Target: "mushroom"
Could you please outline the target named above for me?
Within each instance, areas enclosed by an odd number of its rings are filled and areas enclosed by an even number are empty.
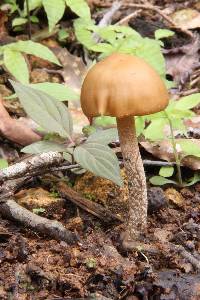
[[[126,229],[121,236],[123,247],[138,240],[140,235],[145,232],[147,221],[147,195],[146,180],[142,161],[139,150],[136,133],[134,116],[141,116],[163,111],[168,104],[168,93],[163,81],[155,70],[141,58],[126,54],[114,53],[96,64],[90,69],[85,78],[82,86],[81,95],[81,104],[84,114],[89,118],[100,116],[111,116],[116,117],[118,132],[125,169],[128,181],[129,197],[128,205],[129,209],[127,220]]]

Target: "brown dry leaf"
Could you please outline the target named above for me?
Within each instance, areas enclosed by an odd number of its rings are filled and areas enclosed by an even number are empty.
[[[179,85],[182,85],[188,80],[189,76],[193,71],[195,69],[200,66],[199,65],[199,56],[198,52],[200,48],[200,40],[198,36],[195,36],[194,40],[190,43],[177,49],[178,48],[168,50],[165,52],[165,56],[167,73],[168,74],[172,76],[174,81]]]
[[[179,207],[183,207],[184,203],[184,199],[182,195],[176,190],[173,188],[168,188],[165,192],[164,191],[165,195],[169,202],[171,202],[177,206]]]
[[[61,72],[65,82],[69,87],[73,88],[76,92],[80,92],[80,90],[82,83],[84,77],[87,71],[87,67],[86,66],[83,62],[81,58],[73,55],[68,51],[64,48],[57,48],[53,49],[53,53],[54,52],[61,63],[63,67],[63,69]]]
[[[147,151],[156,157],[161,158],[159,159],[165,160],[171,162],[175,161],[172,145],[171,145],[170,141],[164,140],[163,141],[152,143],[148,141],[144,141],[140,142],[141,146]],[[200,158],[192,156],[188,156],[184,158],[183,158],[181,162],[182,165],[190,168],[193,170],[200,170]],[[196,144],[200,147],[200,140],[195,139],[189,139]],[[179,148],[178,146],[177,149],[178,147],[177,152],[178,150],[179,154],[183,154]],[[177,139],[176,141],[178,145],[178,141],[184,140],[186,139]]]
[[[15,119],[12,119],[4,107],[2,99],[0,97],[0,135],[4,136],[8,139],[12,141],[21,145],[27,145],[37,141],[41,140],[41,136],[37,134],[30,128],[20,121]]]
[[[200,26],[200,14],[197,10],[188,8],[186,9],[184,9],[177,11],[170,16],[171,18],[177,26],[182,28],[185,29],[192,29],[199,28]]]

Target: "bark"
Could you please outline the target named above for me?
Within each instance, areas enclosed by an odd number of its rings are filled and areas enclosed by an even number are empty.
[[[137,240],[140,234],[145,231],[147,223],[147,197],[146,180],[142,161],[139,150],[138,145],[136,134],[134,118],[130,116],[117,119],[117,124],[118,130],[121,149],[123,157],[125,170],[127,175],[128,182],[129,196],[129,209],[127,221],[127,225],[126,230],[122,236],[124,244],[129,241]]]
[[[64,241],[69,244],[73,244],[77,242],[77,238],[75,234],[66,229],[61,223],[57,221],[53,221],[43,217],[37,215],[22,207],[13,200],[11,199],[10,199],[6,201],[1,203],[0,204],[0,212],[2,216],[13,220],[23,224],[25,226],[29,227],[38,232],[51,238]]]

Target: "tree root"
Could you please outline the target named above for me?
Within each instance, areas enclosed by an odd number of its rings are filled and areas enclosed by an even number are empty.
[[[7,201],[0,203],[0,212],[2,216],[18,222],[24,225],[33,229],[33,230],[45,235],[51,238],[64,241],[69,244],[75,244],[78,240],[77,236],[73,233],[66,229],[61,223],[57,221],[53,221],[43,217],[37,215],[31,212],[25,208],[16,203],[13,199],[8,199]]]

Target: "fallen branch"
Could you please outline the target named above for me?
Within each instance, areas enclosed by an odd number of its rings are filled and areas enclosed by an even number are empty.
[[[77,242],[77,236],[73,233],[66,229],[61,223],[57,221],[53,221],[43,217],[37,215],[31,212],[25,208],[16,203],[13,199],[9,199],[5,202],[0,203],[0,212],[2,216],[18,222],[28,227],[29,227],[38,232],[54,239],[64,241],[69,244],[73,244]]]
[[[63,162],[64,160],[61,154],[57,152],[46,152],[48,153],[43,153],[39,155],[34,156],[29,160],[20,162],[15,164],[0,171],[0,183],[2,183],[6,181],[7,180],[18,178],[22,176],[28,176],[37,171],[42,169],[43,171],[51,166],[56,166]]]
[[[122,219],[116,215],[111,213],[111,212],[102,206],[83,197],[81,195],[71,188],[66,184],[60,181],[57,185],[57,189],[61,196],[69,200],[81,208],[95,216],[102,220],[105,223],[121,223]]]

